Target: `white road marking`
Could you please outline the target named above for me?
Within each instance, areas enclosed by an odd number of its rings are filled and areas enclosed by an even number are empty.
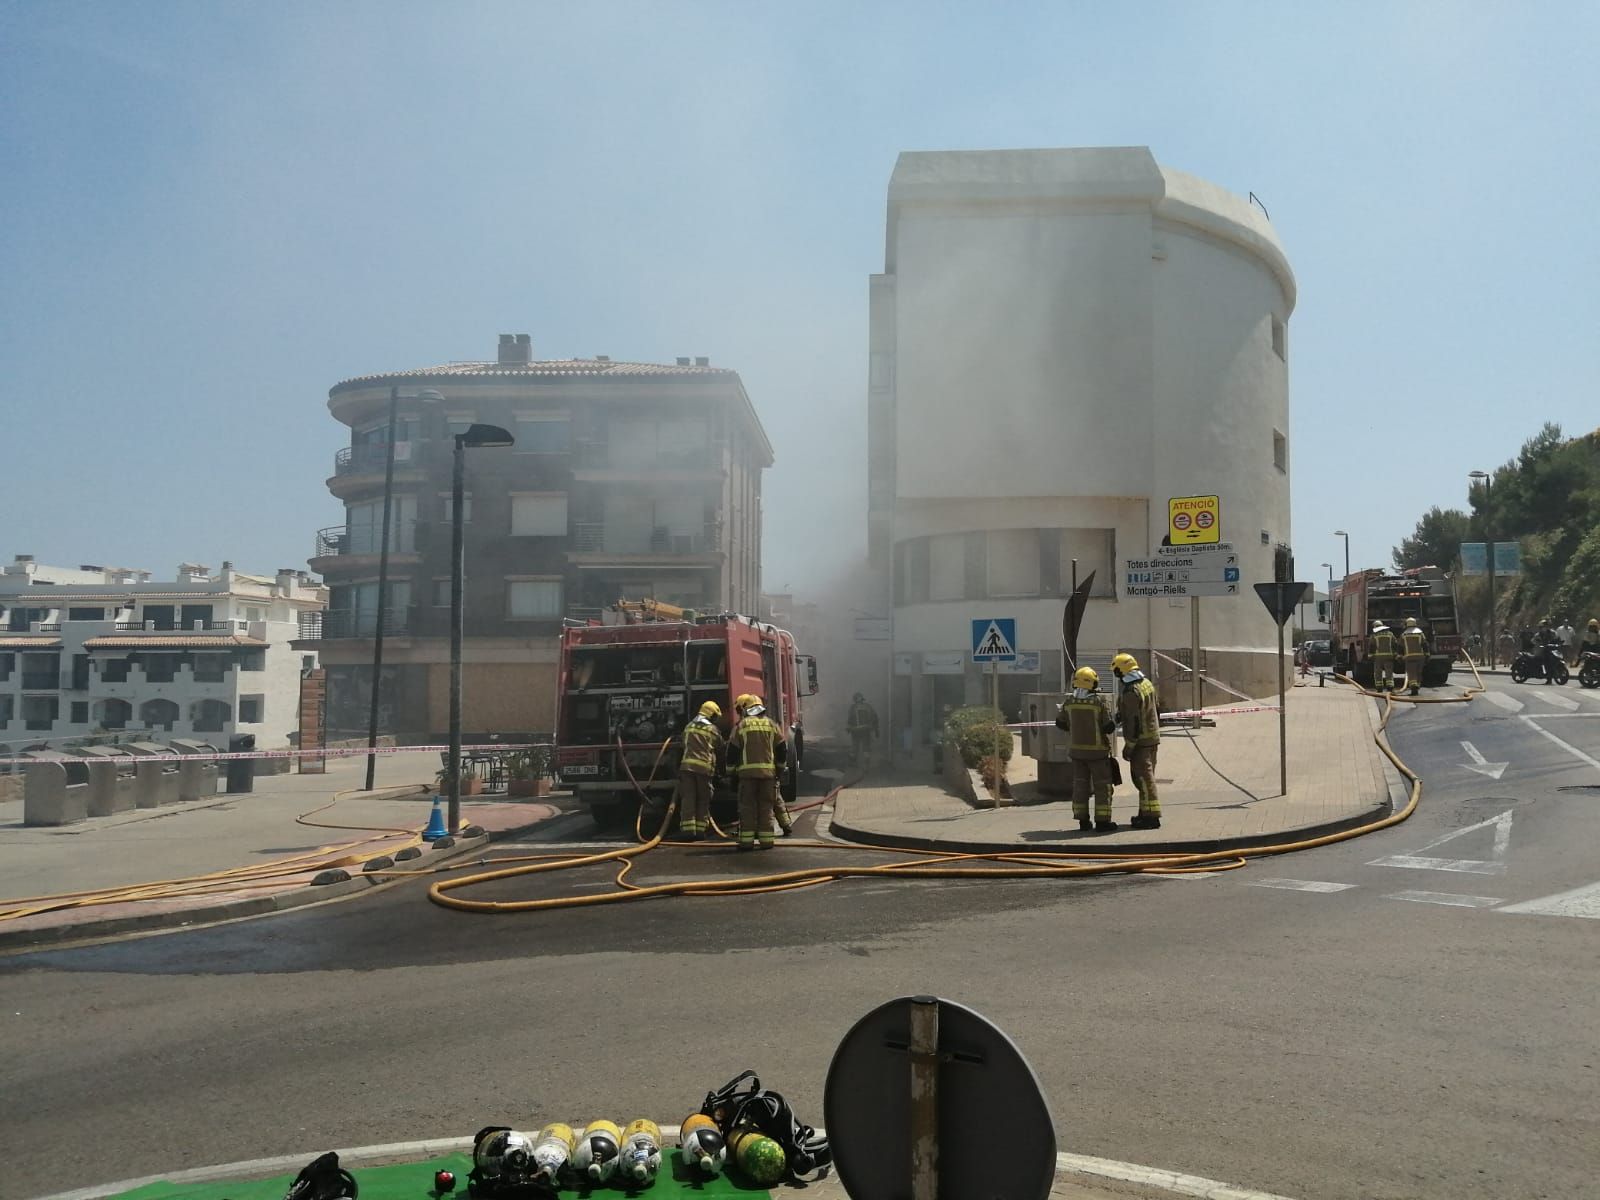
[[[1567,711],[1576,711],[1580,706],[1578,701],[1560,692],[1539,690],[1531,693],[1531,697],[1542,701]]]
[[[1488,908],[1502,904],[1503,900],[1499,898],[1426,891],[1404,891],[1387,895],[1383,898],[1448,906],[1478,908]]]
[[[1544,915],[1600,919],[1600,883],[1594,883],[1568,891],[1506,906],[1495,910],[1503,913]]]
[[[1459,743],[1472,761],[1465,769],[1471,770],[1493,779],[1498,780],[1504,772],[1509,762],[1489,763],[1471,742],[1463,740]]]
[[[1264,887],[1315,893],[1334,893],[1359,886],[1353,884],[1284,878],[1269,878],[1259,880],[1247,881],[1247,886]]]
[[[1512,713],[1519,713],[1525,707],[1523,702],[1501,692],[1493,691],[1488,691],[1482,694],[1486,700]]]
[[[1539,725],[1534,717],[1523,715],[1520,719],[1541,735],[1555,743],[1577,758],[1600,771],[1600,760],[1597,760]]]
[[[1493,875],[1504,874],[1506,870],[1505,858],[1508,850],[1514,810],[1507,811],[1470,826],[1446,834],[1419,848],[1418,853],[1388,856],[1369,862],[1368,866],[1376,866]],[[1492,860],[1451,859],[1424,855],[1423,852],[1490,826],[1496,828],[1492,851]]]

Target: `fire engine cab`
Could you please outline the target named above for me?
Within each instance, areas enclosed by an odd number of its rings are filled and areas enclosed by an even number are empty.
[[[1415,617],[1428,638],[1429,656],[1423,674],[1424,686],[1439,686],[1447,682],[1452,663],[1462,648],[1452,579],[1435,566],[1424,566],[1393,574],[1374,568],[1349,574],[1334,594],[1330,622],[1331,650],[1336,673],[1351,675],[1357,682],[1370,687],[1373,682],[1373,666],[1366,646],[1374,623],[1382,622],[1399,636],[1408,617]]]
[[[725,737],[735,721],[733,698],[747,692],[763,697],[769,717],[788,733],[790,752],[779,785],[785,801],[792,803],[797,795],[804,746],[801,698],[817,693],[816,660],[798,653],[793,635],[783,629],[736,614],[701,615],[655,601],[620,601],[597,620],[569,623],[562,633],[559,658],[555,766],[558,781],[574,790],[602,829],[630,819],[645,799],[666,803],[675,785],[683,726],[707,699],[716,702],[724,714],[718,726]],[[727,797],[719,796],[719,807],[728,810]]]

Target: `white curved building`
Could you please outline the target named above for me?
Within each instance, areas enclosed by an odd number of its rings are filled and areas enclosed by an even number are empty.
[[[1272,578],[1273,546],[1290,542],[1286,324],[1295,303],[1294,276],[1268,219],[1245,199],[1158,163],[1142,148],[906,153],[899,157],[889,188],[885,272],[871,278],[869,410],[870,540],[874,563],[893,574],[895,728],[927,731],[943,706],[985,698],[987,684],[967,654],[971,617],[1015,616],[1020,650],[1040,652],[1037,675],[1005,677],[1008,694],[1060,687],[1062,599],[1070,589],[1070,561],[1098,574],[1079,645],[1091,659],[1117,649],[1174,653],[1191,639],[1188,601],[1131,599],[1122,595],[1122,560],[1150,555],[1166,535],[1169,497],[1219,494],[1223,538],[1238,547],[1245,585],[1238,596],[1202,600],[1202,641],[1211,673],[1254,695],[1276,685],[1276,628],[1247,584]]]

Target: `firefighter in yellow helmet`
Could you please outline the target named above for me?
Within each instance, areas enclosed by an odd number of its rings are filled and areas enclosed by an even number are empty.
[[[775,841],[774,814],[780,803],[778,796],[778,770],[787,761],[788,747],[781,728],[767,716],[760,697],[746,695],[740,719],[728,742],[728,762],[738,778],[738,806],[740,824],[738,850],[771,849]]]
[[[792,834],[793,824],[789,811],[782,797],[781,786],[774,801],[773,812],[776,824],[782,836],[787,837]],[[742,719],[746,710],[752,706],[762,704],[761,698],[752,693],[743,693],[735,699],[736,719],[735,731],[737,731],[737,721]]]
[[[1112,819],[1113,768],[1109,736],[1116,726],[1106,697],[1098,691],[1098,675],[1091,667],[1078,668],[1073,677],[1074,690],[1061,707],[1055,724],[1069,733],[1069,754],[1073,768],[1073,813],[1081,830],[1114,831],[1119,827]],[[1092,826],[1089,817],[1089,797],[1092,789],[1095,799],[1095,819]]]
[[[1406,685],[1411,695],[1416,696],[1420,691],[1428,650],[1426,634],[1415,617],[1407,617],[1400,638],[1406,674]]]
[[[1131,654],[1121,653],[1112,659],[1113,671],[1122,685],[1118,701],[1117,719],[1123,738],[1122,757],[1130,763],[1130,774],[1138,794],[1138,812],[1129,824],[1136,829],[1160,828],[1160,807],[1155,778],[1155,769],[1160,740],[1160,716],[1155,686],[1142,672],[1137,661]]]
[[[1376,690],[1392,691],[1394,684],[1394,662],[1396,649],[1394,633],[1379,621],[1374,623],[1372,633],[1368,643],[1369,656],[1373,666],[1373,685]]]
[[[710,805],[714,777],[720,773],[723,750],[723,740],[715,722],[721,717],[721,709],[714,701],[707,701],[701,705],[696,716],[689,721],[683,732],[683,752],[680,760],[677,787],[680,831],[687,840],[698,841],[708,836],[710,829]]]

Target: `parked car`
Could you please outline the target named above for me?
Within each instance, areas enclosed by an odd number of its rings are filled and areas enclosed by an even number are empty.
[[[1330,640],[1308,640],[1302,643],[1303,658],[1311,667],[1330,667],[1333,663]]]

